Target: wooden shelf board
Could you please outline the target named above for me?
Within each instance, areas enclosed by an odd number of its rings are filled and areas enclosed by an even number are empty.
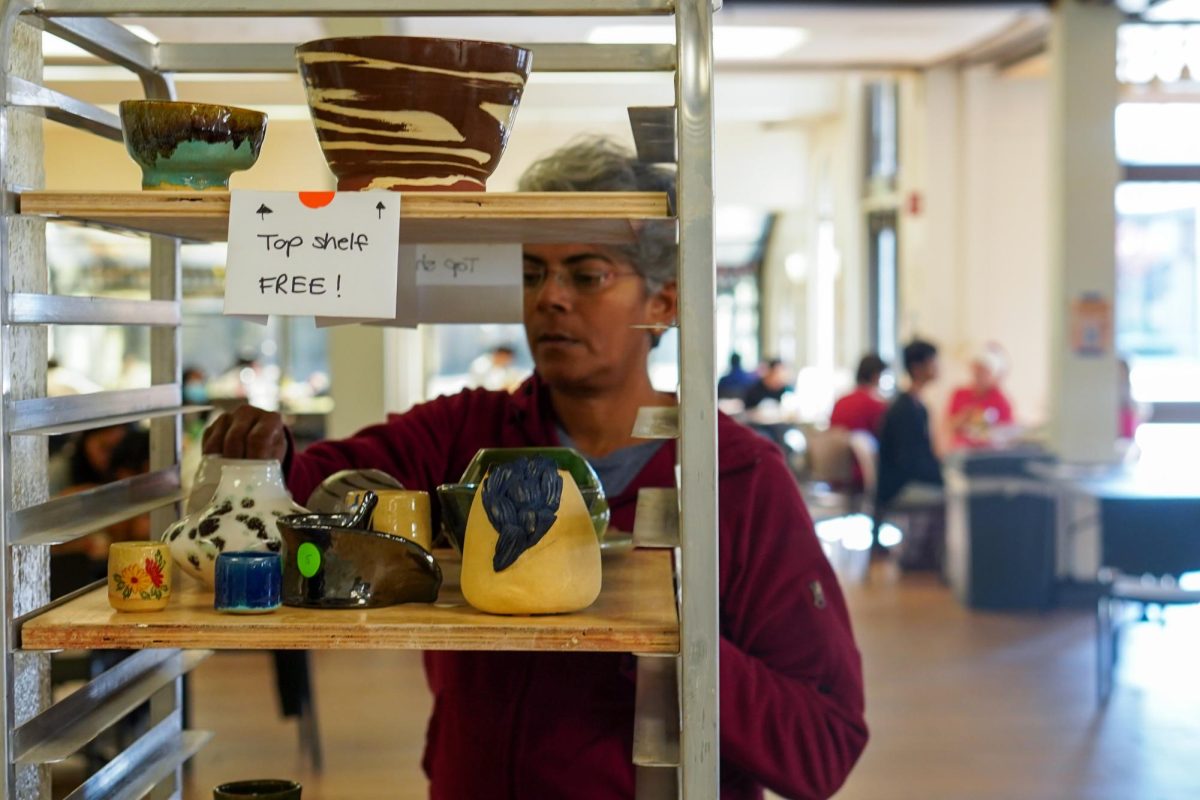
[[[405,193],[402,202],[400,240],[409,243],[471,242],[527,242],[531,243],[578,242],[612,244],[633,242],[635,226],[654,221],[671,224],[666,193],[631,193],[609,192],[583,193],[461,193]],[[33,191],[19,195],[20,213],[177,237],[192,241],[224,241],[227,235],[230,192],[167,192],[147,191],[104,193]]]
[[[588,610],[571,615],[499,616],[480,613],[465,603],[458,585],[460,561],[450,550],[435,553],[446,577],[437,604],[410,604],[365,610],[333,610],[284,607],[266,615],[237,615],[218,613],[212,609],[212,593],[191,579],[181,587],[163,612],[119,613],[109,607],[104,587],[89,592],[28,621],[21,628],[21,647],[27,650],[183,648],[228,649],[418,649],[441,650],[529,650],[676,654],[680,648],[671,552],[634,550],[604,555],[602,594]]]

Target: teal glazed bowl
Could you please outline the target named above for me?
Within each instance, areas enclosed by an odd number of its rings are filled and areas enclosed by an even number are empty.
[[[610,509],[598,476],[582,454],[572,448],[560,447],[525,447],[521,448],[482,448],[466,467],[458,484],[443,484],[436,489],[442,516],[442,530],[453,547],[461,553],[465,542],[467,520],[474,498],[475,492],[489,469],[496,465],[520,458],[538,455],[550,458],[562,469],[570,474],[579,488],[590,515],[597,539],[603,543],[610,517]]]
[[[118,104],[126,150],[143,171],[142,188],[150,190],[227,190],[232,172],[249,169],[257,161],[266,132],[267,116],[262,112],[229,106],[180,101],[128,100]]]

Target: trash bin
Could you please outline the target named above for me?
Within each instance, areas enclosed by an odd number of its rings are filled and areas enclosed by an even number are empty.
[[[947,516],[946,574],[958,600],[972,608],[995,610],[1035,610],[1048,608],[1054,603],[1056,512],[1054,487],[1031,478],[1024,467],[1033,462],[1053,462],[1055,457],[1042,451],[973,451],[952,455],[945,464]]]

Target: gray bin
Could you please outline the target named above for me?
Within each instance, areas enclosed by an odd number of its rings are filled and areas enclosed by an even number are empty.
[[[1054,487],[1028,477],[1025,466],[1032,461],[1053,461],[1052,457],[1043,453],[1009,453],[965,453],[948,460],[946,467],[947,536],[946,575],[958,599],[970,608],[994,610],[1038,610],[1048,608],[1054,604],[1056,512]]]

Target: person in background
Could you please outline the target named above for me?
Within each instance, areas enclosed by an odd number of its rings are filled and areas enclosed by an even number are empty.
[[[1136,430],[1141,420],[1139,410],[1133,396],[1131,378],[1131,370],[1129,362],[1124,358],[1118,358],[1117,362],[1118,390],[1118,440],[1131,441],[1135,438]]]
[[[943,501],[941,463],[933,451],[928,411],[920,396],[938,376],[937,348],[932,344],[915,338],[903,350],[904,367],[909,377],[909,387],[897,396],[884,415],[879,434],[879,466],[876,491],[875,516],[876,529],[891,506],[900,504],[937,506]],[[910,552],[909,563],[914,565],[940,566],[944,529],[931,521],[922,535],[906,535],[906,547]]]
[[[831,428],[840,428],[853,432],[863,432],[877,439],[882,420],[888,406],[880,391],[880,380],[888,365],[876,354],[872,353],[862,357],[856,370],[856,386],[854,390],[837,400],[831,413],[829,424]],[[851,461],[850,489],[861,491],[864,487],[863,471],[857,458]]]
[[[717,397],[723,399],[741,399],[749,388],[757,381],[756,376],[742,367],[742,360],[739,353],[735,352],[730,355],[728,371],[719,378],[717,385]]]
[[[767,400],[780,401],[784,394],[792,390],[787,369],[780,358],[772,358],[766,362],[758,379],[747,389],[743,399],[746,411],[754,409]]]
[[[429,490],[457,479],[480,447],[572,445],[599,471],[617,529],[631,530],[641,487],[675,487],[676,442],[634,440],[632,428],[641,407],[675,405],[676,397],[652,388],[648,358],[659,337],[653,328],[676,321],[675,231],[647,228],[629,245],[533,244],[524,245],[524,324],[536,371],[515,393],[469,390],[431,400],[344,440],[321,442],[295,453],[280,415],[245,406],[215,420],[204,437],[206,453],[282,460],[293,495],[304,498],[324,477],[344,468],[382,468],[411,489]],[[827,798],[837,791],[867,743],[861,666],[842,592],[816,537],[796,483],[777,448],[725,415],[718,415],[720,642],[720,717],[720,796],[726,800],[760,799],[764,787],[793,798]],[[632,800],[635,794],[632,754],[636,669],[633,657],[621,654],[525,652],[427,652],[424,659],[434,702],[424,760],[432,800],[503,797]],[[674,191],[674,171],[639,161],[634,153],[604,139],[586,139],[555,152],[528,168],[519,184],[520,191]]]
[[[888,406],[880,391],[880,380],[888,365],[875,353],[863,356],[856,370],[856,385],[854,390],[837,400],[833,408],[829,423],[831,427],[841,427],[851,431],[864,431],[874,436],[878,435],[880,424]]]
[[[472,361],[468,373],[468,388],[481,388],[496,391],[514,391],[527,375],[515,366],[516,350],[510,345],[502,344],[479,356]]]
[[[121,425],[83,431],[51,461],[50,487],[52,496],[64,496],[84,491],[147,471],[149,462],[149,433],[132,426]],[[52,548],[51,597],[58,597],[104,576],[108,545],[112,542],[149,538],[149,516],[143,515],[108,527]]]
[[[998,345],[990,344],[980,350],[971,361],[971,384],[955,389],[947,407],[946,423],[949,433],[949,445],[951,449],[988,447],[994,445],[993,436],[996,428],[1013,424],[1013,413],[1009,402],[1001,390],[999,384],[1006,370],[1006,362],[1003,352]]]

